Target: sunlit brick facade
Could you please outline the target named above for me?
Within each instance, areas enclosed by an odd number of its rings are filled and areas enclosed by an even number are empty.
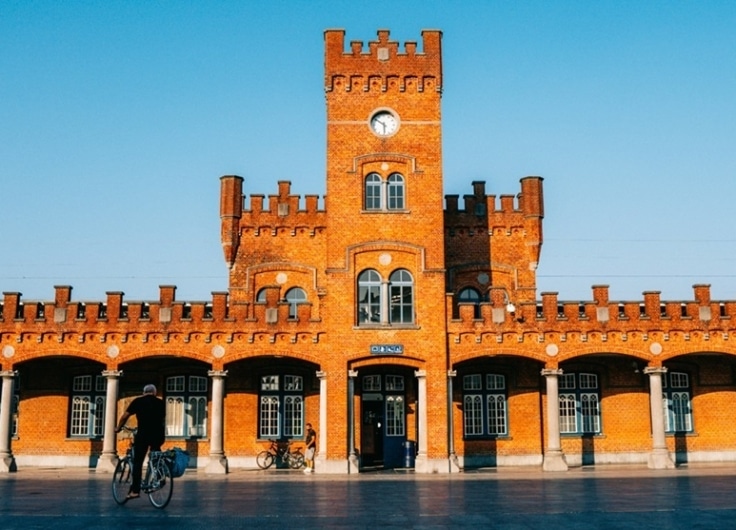
[[[736,461],[736,429],[730,417],[736,397],[734,371],[736,301],[712,302],[708,285],[695,285],[693,301],[661,301],[658,292],[644,292],[642,301],[609,301],[608,286],[593,286],[590,301],[560,301],[555,293],[537,293],[536,272],[543,241],[543,179],[529,175],[511,194],[489,194],[483,181],[468,183],[468,195],[443,197],[441,31],[423,31],[421,44],[391,42],[388,31],[379,31],[376,41],[346,43],[342,30],[325,31],[326,197],[292,195],[285,180],[266,197],[246,178],[226,175],[220,179],[221,242],[229,273],[229,289],[205,301],[178,301],[175,286],[161,286],[157,300],[127,300],[121,292],[108,292],[104,301],[74,300],[70,286],[57,286],[53,301],[24,300],[20,293],[5,292],[0,307],[1,392],[0,397],[0,470],[9,471],[24,466],[88,466],[108,472],[116,461],[119,446],[113,430],[125,403],[153,381],[166,403],[168,444],[187,447],[194,465],[211,474],[256,467],[255,456],[272,439],[303,441],[306,422],[318,430],[317,473],[357,473],[368,469],[413,467],[418,473],[452,473],[475,467],[539,466],[548,471],[563,471],[572,465],[639,464],[662,470],[683,461]]]

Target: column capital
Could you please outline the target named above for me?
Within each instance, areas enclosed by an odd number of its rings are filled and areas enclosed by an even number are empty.
[[[448,378],[453,378],[457,376],[457,371],[455,370],[448,370],[447,373]]]
[[[18,371],[14,370],[8,370],[6,371],[0,371],[0,377],[5,378],[13,378],[17,376],[18,375]]]
[[[541,371],[541,375],[546,377],[551,376],[558,376],[563,374],[565,372],[561,369],[544,369]]]
[[[425,370],[415,370],[414,375],[415,373],[415,377],[419,379],[424,378],[426,378],[427,374],[427,371]]]
[[[227,377],[229,371],[225,370],[211,370],[207,372],[208,376],[214,378],[222,378]]]
[[[112,378],[119,378],[123,376],[123,371],[121,370],[103,370],[101,373],[102,376],[109,379]]]
[[[348,370],[348,377],[351,378],[356,378],[358,375],[358,371],[356,370]]]
[[[327,373],[328,372],[319,370],[314,373],[316,373],[316,377],[321,380],[327,378]]]
[[[649,367],[649,366],[644,368],[643,373],[647,375],[658,374],[664,374],[668,371],[666,367],[662,366],[657,366]]]

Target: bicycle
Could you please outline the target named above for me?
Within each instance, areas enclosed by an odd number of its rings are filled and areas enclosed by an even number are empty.
[[[257,455],[256,460],[257,465],[262,469],[267,469],[271,467],[278,457],[284,464],[293,469],[298,469],[304,466],[304,456],[299,448],[291,451],[292,441],[283,442],[279,442],[273,439],[269,439],[271,444],[269,449],[262,451]]]
[[[144,480],[141,485],[141,493],[147,494],[150,502],[155,508],[162,509],[169,503],[173,490],[173,478],[171,469],[175,455],[174,449],[165,451],[150,451]],[[132,484],[132,473],[134,458],[134,446],[133,442],[137,429],[126,427],[122,429],[133,434],[125,456],[118,461],[112,478],[112,493],[117,504],[121,505],[125,503]]]

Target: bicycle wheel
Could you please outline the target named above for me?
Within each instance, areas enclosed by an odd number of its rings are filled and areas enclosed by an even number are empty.
[[[112,491],[115,502],[121,505],[125,503],[132,483],[132,468],[130,460],[123,458],[118,461],[114,472],[112,482]]]
[[[165,507],[170,501],[173,491],[173,485],[174,481],[169,467],[165,460],[161,458],[159,463],[151,474],[152,478],[149,485],[148,494],[150,503],[156,508],[161,509]]]
[[[292,469],[300,469],[304,464],[304,455],[300,452],[291,453],[289,460],[289,464]]]
[[[258,466],[262,469],[268,469],[273,464],[275,459],[272,453],[268,451],[262,451],[257,455],[256,460]]]

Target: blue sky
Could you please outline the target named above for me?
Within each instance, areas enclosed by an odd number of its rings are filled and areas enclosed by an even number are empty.
[[[1,1],[0,13],[0,292],[21,291],[26,299],[53,299],[53,285],[72,285],[74,299],[104,299],[106,291],[124,291],[127,300],[158,299],[158,285],[176,284],[179,300],[204,300],[227,287],[227,273],[219,241],[219,177],[228,173],[244,176],[246,193],[273,194],[278,180],[291,180],[294,194],[325,194],[325,114],[323,84],[323,30],[345,28],[347,40],[375,40],[377,29],[389,29],[394,41],[420,40],[422,28],[443,30],[443,142],[445,193],[470,194],[472,180],[486,180],[488,194],[515,194],[524,175],[545,177],[545,238],[538,275],[538,292],[555,291],[565,300],[590,300],[592,285],[607,284],[614,300],[639,300],[643,291],[661,291],[664,300],[692,299],[692,284],[709,283],[715,299],[736,299],[736,235],[733,228],[736,181],[736,1],[586,1],[247,1]]]

